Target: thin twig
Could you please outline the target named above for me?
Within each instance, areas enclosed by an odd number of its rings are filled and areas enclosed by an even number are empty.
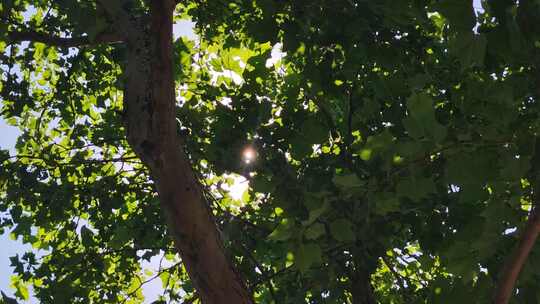
[[[175,268],[179,266],[183,262],[179,262],[167,268],[162,269],[156,274],[152,277],[146,280],[141,282],[139,286],[134,290],[126,295],[126,298],[120,303],[124,303],[133,296],[136,292],[142,288],[142,286],[154,280],[160,276],[162,274],[166,272],[168,272]]]
[[[383,255],[382,254],[381,259],[383,262],[387,267],[403,289],[404,290],[405,290],[407,285],[403,277],[394,269],[392,265],[388,260],[386,256]]]
[[[117,162],[141,163],[138,161],[132,161],[139,158],[135,156],[130,156],[114,158],[106,159],[90,159],[76,160],[72,160],[68,162],[59,162],[52,159],[45,159],[37,156],[27,155],[14,155],[16,156],[11,156],[0,161],[0,163],[8,160],[17,159],[15,160],[20,161],[23,159],[36,160],[40,160],[45,162],[45,163],[49,162],[58,165],[68,165],[91,164],[96,164]]]
[[[193,301],[196,301],[199,297],[197,292],[195,292],[192,297],[182,302],[185,304],[191,304],[195,302]]]
[[[257,260],[248,248],[245,247],[241,242],[237,241],[236,243],[240,246],[245,253],[245,254],[261,272],[264,279],[271,276],[268,273],[264,268]],[[268,278],[265,282],[268,288],[270,294],[275,303],[276,301],[275,291],[272,284],[272,280]]]
[[[20,31],[16,32],[11,32],[7,34],[11,42],[23,42],[21,41],[40,42],[51,46],[64,47],[80,47],[87,46],[110,43],[120,43],[124,41],[124,38],[115,33],[103,33],[98,35],[91,40],[89,36],[69,37],[63,37],[32,31]]]
[[[280,275],[290,270],[294,267],[294,264],[293,264],[269,275],[266,277],[256,282],[251,285],[251,288],[254,288],[261,284],[267,282],[265,281],[271,280],[275,277]]]

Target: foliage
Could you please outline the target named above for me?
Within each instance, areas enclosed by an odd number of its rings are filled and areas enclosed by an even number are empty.
[[[471,1],[393,0],[283,1],[258,0],[254,1],[185,1],[177,6],[177,17],[195,20],[198,41],[180,38],[175,41],[179,136],[185,137],[186,149],[207,190],[226,245],[259,303],[352,303],[362,281],[370,282],[378,303],[489,303],[503,264],[515,244],[533,203],[532,190],[536,183],[535,158],[540,110],[537,105],[540,6],[533,1],[484,0],[482,10],[474,10]],[[0,47],[3,66],[1,116],[24,132],[17,142],[17,156],[2,151],[0,177],[0,227],[37,250],[11,259],[17,298],[27,299],[30,284],[41,302],[141,303],[144,299],[140,285],[153,276],[162,278],[164,294],[159,301],[196,298],[185,268],[174,267],[178,261],[148,173],[126,143],[122,121],[122,83],[125,45],[103,45],[59,49],[42,43],[10,43],[7,32],[30,28],[45,33],[95,36],[110,25],[93,1],[32,1],[12,0],[1,3]],[[520,277],[513,303],[539,303],[540,251],[534,248]],[[225,191],[235,173],[248,179],[250,187],[240,200]],[[147,275],[140,263],[162,255],[174,266]],[[256,160],[245,163],[241,155],[246,147],[256,151]]]

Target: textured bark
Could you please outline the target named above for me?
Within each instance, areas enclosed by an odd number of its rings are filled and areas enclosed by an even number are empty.
[[[493,302],[495,304],[507,304],[514,293],[514,287],[521,271],[530,253],[533,248],[540,233],[540,216],[539,212],[540,204],[540,138],[536,138],[534,155],[531,161],[531,171],[530,177],[533,181],[532,204],[532,209],[529,215],[525,228],[521,234],[519,242],[506,262],[500,274],[500,278],[496,287]]]
[[[181,257],[203,303],[207,304],[222,303],[253,303],[244,282],[227,257],[211,212],[187,157],[183,151],[182,143],[176,133],[176,112],[175,91],[172,66],[172,16],[175,0],[152,0],[150,19],[135,19],[128,15],[125,19],[130,23],[127,29],[128,59],[126,70],[127,79],[124,103],[129,143],[140,158],[149,168],[156,185],[162,208],[168,219],[169,228]]]
[[[501,278],[498,283],[494,299],[494,304],[504,304],[508,303],[513,294],[515,284],[517,280],[522,268],[526,261],[528,256],[534,245],[537,238],[540,233],[540,218],[534,209],[527,222],[525,229],[522,234],[519,243],[512,253],[505,265],[501,273]]]
[[[357,271],[352,279],[351,293],[352,295],[352,304],[377,304],[374,297],[373,290],[369,278],[370,277],[369,273],[362,271]]]

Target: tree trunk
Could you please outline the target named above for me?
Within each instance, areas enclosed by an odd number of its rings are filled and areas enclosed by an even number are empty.
[[[354,275],[351,279],[351,284],[352,304],[376,304],[370,280],[370,274],[362,270],[357,270]]]
[[[152,0],[150,18],[127,16],[123,19],[130,23],[127,29],[128,59],[126,70],[126,87],[124,95],[125,117],[129,142],[131,146],[148,168],[156,185],[162,208],[168,219],[169,230],[173,237],[175,245],[203,303],[207,304],[222,303],[254,303],[242,279],[226,256],[220,236],[207,202],[189,161],[183,149],[183,144],[176,133],[176,104],[172,62],[172,20],[175,0]]]

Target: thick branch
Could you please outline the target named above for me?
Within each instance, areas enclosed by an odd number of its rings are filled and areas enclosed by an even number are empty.
[[[535,152],[531,162],[532,166],[531,171],[534,180],[532,192],[532,208],[524,230],[521,235],[518,245],[514,249],[511,255],[503,267],[500,278],[495,291],[494,304],[507,304],[513,294],[515,284],[522,269],[540,233],[540,216],[539,212],[540,204],[540,139],[537,137],[535,145]]]
[[[169,229],[177,249],[203,304],[250,304],[254,303],[243,279],[227,256],[210,208],[189,160],[183,149],[182,143],[176,132],[176,105],[173,66],[173,42],[172,28],[174,5],[174,0],[151,0],[150,5],[150,21],[146,16],[130,19],[131,25],[127,30],[129,47],[127,51],[126,84],[124,96],[125,118],[128,142],[135,152],[149,169],[156,186],[162,208],[168,220]],[[148,20],[151,26],[148,31]]]
[[[92,41],[89,36],[73,37],[62,37],[31,31],[22,31],[20,32],[11,32],[7,35],[11,42],[23,42],[21,41],[40,42],[51,46],[66,47],[78,47],[110,43],[118,43],[123,42],[124,38],[115,33],[105,33],[97,35]]]
[[[357,270],[355,274],[350,277],[351,283],[351,289],[350,291],[352,295],[352,304],[375,304],[376,302],[374,296],[372,287],[369,278],[369,273],[367,273],[362,270]]]
[[[519,243],[512,253],[512,254],[502,270],[502,274],[496,290],[496,294],[494,300],[494,304],[507,304],[513,293],[514,287],[523,266],[526,261],[529,254],[533,247],[540,232],[540,218],[534,209],[527,222],[525,230],[524,230]]]

